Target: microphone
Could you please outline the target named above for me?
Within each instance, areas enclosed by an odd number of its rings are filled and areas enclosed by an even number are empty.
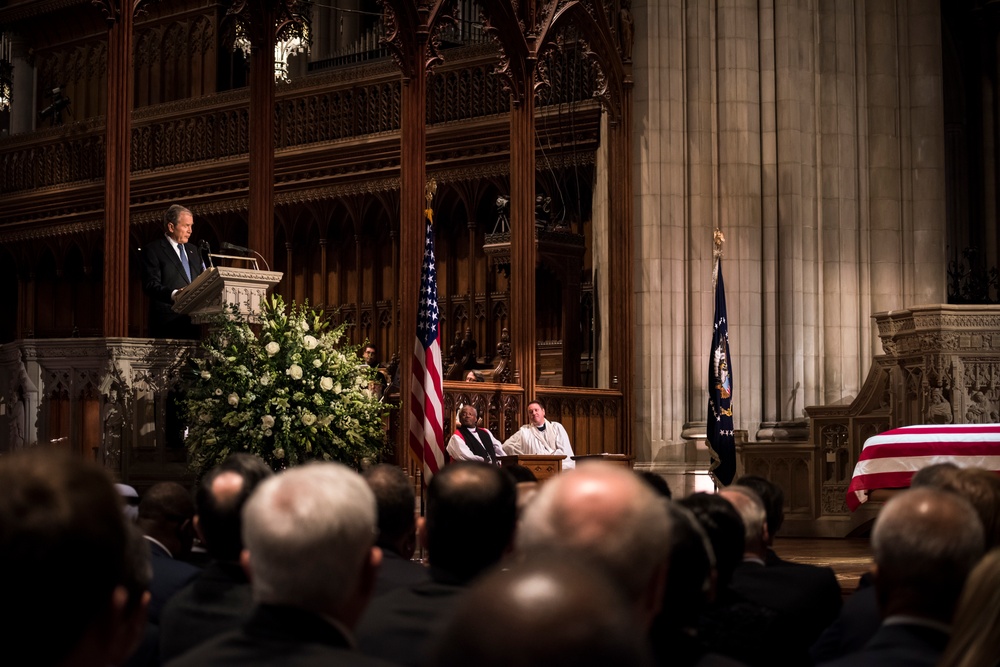
[[[237,245],[227,242],[222,242],[220,246],[222,250],[239,252],[248,254],[253,252],[252,250],[246,247],[241,246]]]
[[[210,268],[214,268],[211,256],[211,250],[210,245],[208,241],[203,239],[200,243],[199,248],[202,256],[202,260],[203,266],[206,266]]]

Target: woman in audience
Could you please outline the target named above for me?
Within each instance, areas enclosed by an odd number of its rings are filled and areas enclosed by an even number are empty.
[[[995,548],[986,555],[973,570],[964,587],[954,618],[951,637],[938,667],[994,667],[1000,663],[1000,548]]]

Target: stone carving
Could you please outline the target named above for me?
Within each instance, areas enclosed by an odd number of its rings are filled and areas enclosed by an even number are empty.
[[[934,387],[929,394],[929,402],[926,414],[926,420],[928,423],[943,424],[949,424],[953,422],[954,418],[951,403],[944,396],[942,389],[939,387]]]

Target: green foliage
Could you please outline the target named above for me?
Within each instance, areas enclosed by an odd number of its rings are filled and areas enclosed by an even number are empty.
[[[376,461],[386,448],[384,421],[388,408],[368,390],[376,372],[358,359],[356,347],[338,344],[344,336],[345,324],[332,329],[320,311],[296,303],[287,308],[277,294],[263,303],[258,334],[238,312],[225,313],[219,320],[194,361],[196,368],[186,383],[184,406],[189,429],[187,439],[193,468],[201,475],[233,452],[247,452],[258,455],[277,471],[308,460],[333,460],[358,468],[365,457]]]

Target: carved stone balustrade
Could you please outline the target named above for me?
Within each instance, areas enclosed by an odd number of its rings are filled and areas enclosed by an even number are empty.
[[[107,468],[115,478],[140,488],[164,479],[182,480],[188,475],[182,429],[171,404],[186,360],[197,344],[191,342],[120,338],[23,340],[0,346],[0,454],[44,444],[90,458]]]

